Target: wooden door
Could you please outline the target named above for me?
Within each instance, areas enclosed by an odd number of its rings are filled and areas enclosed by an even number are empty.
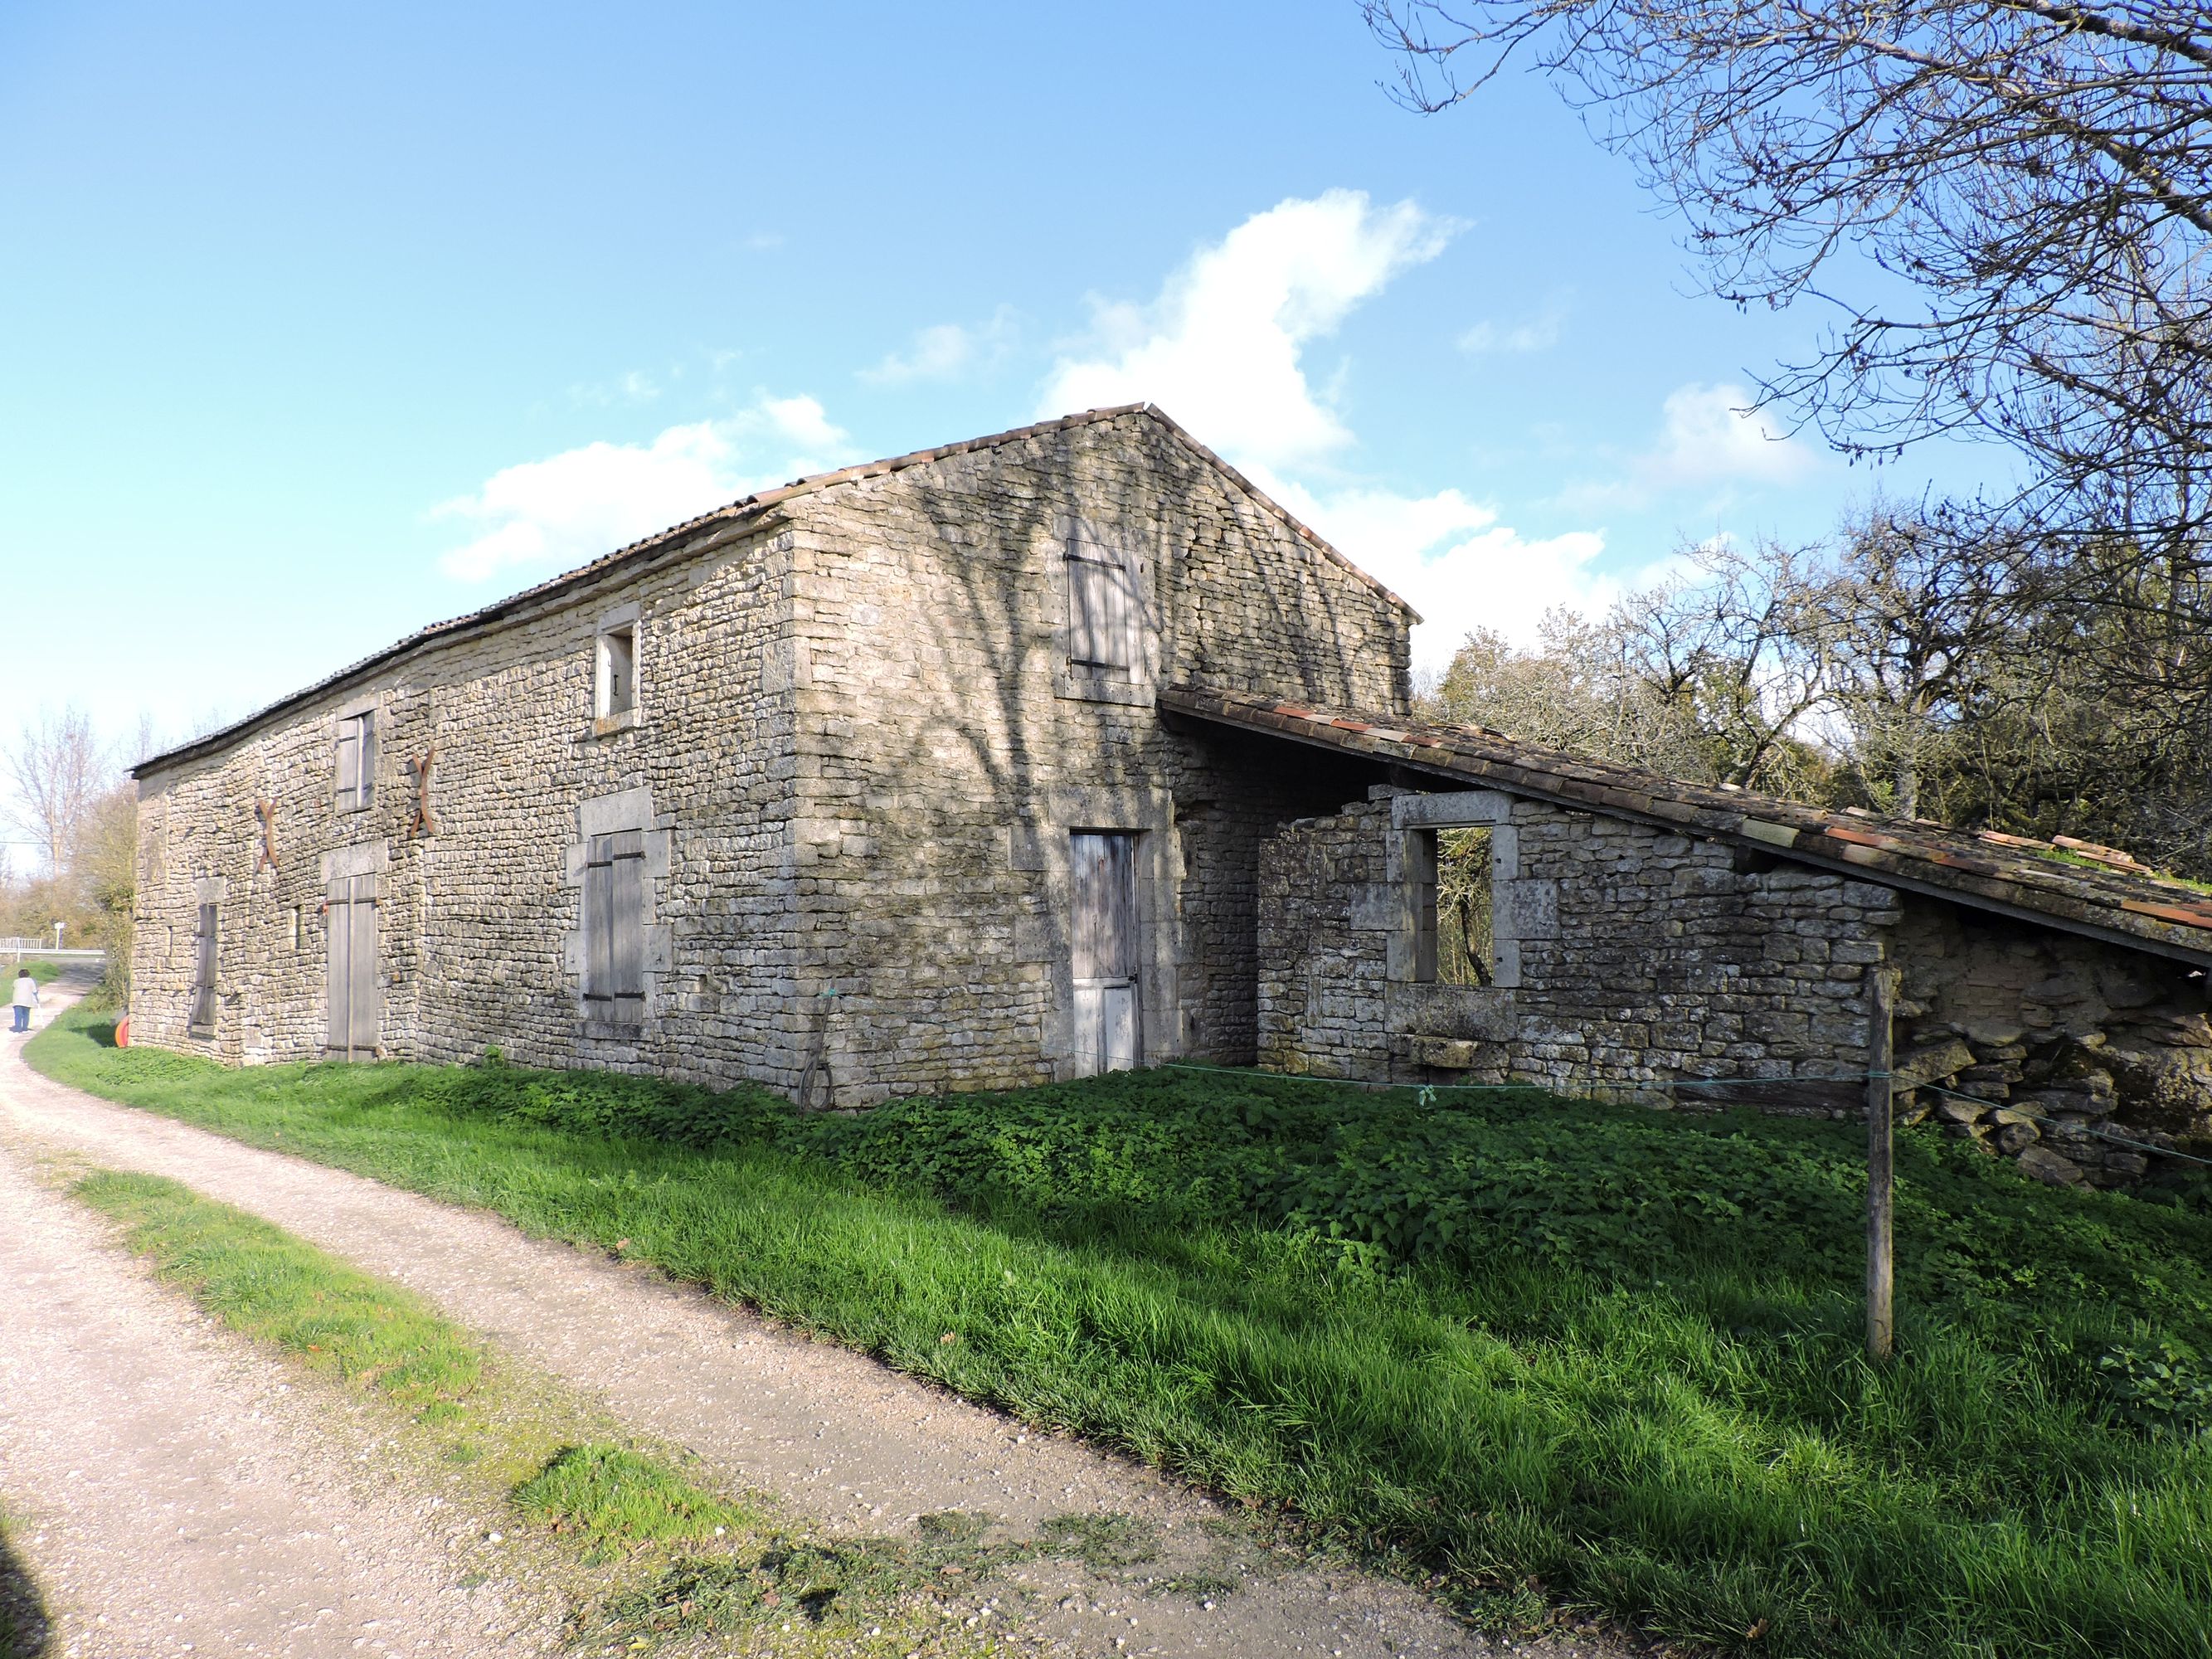
[[[380,997],[378,981],[377,915],[374,874],[333,878],[327,891],[327,1046],[334,1054],[348,1059],[374,1058],[380,1035]]]
[[[1139,1015],[1139,945],[1135,896],[1134,835],[1124,833],[1077,832],[1072,837],[1074,1074],[1087,1075],[1135,1066],[1142,1059]]]

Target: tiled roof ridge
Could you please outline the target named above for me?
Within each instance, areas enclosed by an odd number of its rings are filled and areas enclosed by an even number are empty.
[[[988,451],[1050,433],[1112,422],[1133,415],[1146,415],[1201,460],[1229,478],[1291,530],[1419,622],[1413,607],[1328,543],[1157,406],[1143,402],[1105,406],[805,477],[741,498],[672,526],[474,611],[434,623],[228,725],[139,763],[131,769],[134,777],[176,761],[216,749],[290,708],[339,688],[353,678],[428,644],[490,623],[530,603],[623,564],[680,544],[710,528],[738,523],[799,496],[968,453]]]
[[[1727,787],[1696,784],[1641,769],[1553,750],[1482,727],[1443,726],[1328,709],[1288,700],[1194,686],[1171,686],[1158,693],[1161,707],[1539,796],[1565,805],[1642,819],[1819,864],[1844,866],[1869,880],[1940,889],[1988,908],[2023,909],[2065,924],[2178,948],[2199,962],[2212,961],[2212,895],[2136,864],[2127,854],[2086,843],[2062,845],[1999,832],[1958,830],[1921,819],[1887,818],[1856,809],[1831,809]]]

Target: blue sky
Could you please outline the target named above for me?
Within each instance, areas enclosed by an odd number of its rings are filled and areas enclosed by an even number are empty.
[[[1176,6],[67,6],[12,0],[0,13],[0,606],[14,706],[75,698],[117,733],[149,713],[166,736],[258,706],[430,620],[467,610],[701,507],[800,471],[969,436],[1092,404],[1152,397],[1429,614],[1416,650],[1434,662],[1474,623],[1525,635],[1547,604],[1603,605],[1692,538],[1826,532],[1869,477],[1730,413],[1755,372],[1814,338],[1817,316],[1740,313],[1694,295],[1672,226],[1541,83],[1511,76],[1449,116],[1417,118],[1378,88],[1393,67],[1346,0]],[[1882,481],[1900,494],[1988,463],[1974,452],[1911,458]]]

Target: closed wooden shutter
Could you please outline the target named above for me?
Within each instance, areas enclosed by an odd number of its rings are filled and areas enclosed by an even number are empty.
[[[1069,660],[1085,665],[1123,668],[1132,667],[1136,659],[1137,625],[1139,614],[1132,574],[1124,562],[1109,550],[1090,544],[1079,544],[1070,548],[1066,561],[1069,605]]]
[[[198,905],[195,936],[195,964],[191,1025],[212,1029],[216,1020],[216,976],[218,957],[218,907],[211,902]]]
[[[371,803],[375,744],[374,714],[366,713],[341,719],[337,724],[334,757],[334,804],[340,811],[368,807]]]
[[[586,954],[585,998],[588,1018],[627,1028],[641,1026],[643,1015],[643,863],[641,832],[630,831],[592,838],[585,870],[584,914]]]

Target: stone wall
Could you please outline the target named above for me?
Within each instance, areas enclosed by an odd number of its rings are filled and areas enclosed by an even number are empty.
[[[2063,933],[1910,895],[1891,945],[1902,971],[1898,1014],[1899,1106],[1907,1121],[1930,1119],[1987,1152],[2018,1158],[2027,1170],[2053,1182],[2108,1185],[2140,1179],[2165,1163],[2143,1147],[2185,1148],[2212,1156],[2212,1040],[2203,972],[2143,952]]]
[[[142,781],[136,1038],[246,1063],[324,1053],[326,886],[333,873],[372,875],[377,897],[385,1052],[409,1059],[464,1060],[494,1045],[520,1063],[644,1070],[702,1081],[828,1079],[816,1103],[861,1103],[896,1091],[1031,1083],[1064,1071],[1070,1047],[1066,858],[1071,830],[1126,830],[1139,834],[1146,1055],[1254,1056],[1257,848],[1263,835],[1360,787],[1356,763],[1298,763],[1163,720],[1152,705],[1158,684],[1188,678],[1400,713],[1406,708],[1407,613],[1146,415],[1020,438],[799,495],[732,531],[547,588],[489,625],[452,630],[250,726],[216,750],[154,767]],[[646,1020],[635,1036],[587,1030],[581,1017],[580,869],[589,836],[632,830],[644,836]],[[1127,555],[1141,608],[1139,659],[1125,673],[1074,670],[1068,660],[1065,546],[1077,530]],[[365,708],[377,716],[376,786],[368,809],[341,812],[332,801],[335,721]],[[626,716],[592,718],[595,639],[611,624],[635,629],[637,708]],[[219,1018],[207,1034],[188,1030],[194,914],[203,900],[219,905]],[[416,823],[415,764],[431,750],[430,829]],[[262,861],[259,800],[272,804],[277,860]]]
[[[1869,1038],[1868,969],[1887,963],[1898,972],[1894,1069],[1903,1121],[1929,1121],[2049,1182],[2114,1184],[2154,1172],[2157,1158],[2112,1139],[2212,1154],[2212,1040],[2203,972],[2148,954],[1619,820],[1492,793],[1417,794],[1377,787],[1366,801],[1285,828],[1261,851],[1259,933],[1261,1063],[1287,1072],[1369,1080],[1530,1082],[1568,1092],[1695,1104],[1747,1102],[1780,1110],[1861,1112]],[[1491,823],[1498,983],[1478,988],[1416,981],[1407,837],[1438,824]]]
[[[1882,930],[1899,915],[1895,894],[1874,884],[1791,866],[1747,869],[1728,847],[1494,793],[1423,795],[1377,788],[1373,799],[1285,830],[1262,855],[1261,1060],[1281,1069],[1364,1079],[1526,1080],[1563,1091],[1703,1102],[1747,1097],[1806,1109],[1833,1109],[1863,1098],[1869,1035],[1865,969],[1883,960]],[[1415,981],[1407,839],[1441,825],[1491,823],[1497,983],[1480,988]]]
[[[806,989],[823,1017],[823,1048],[841,1103],[949,1086],[1018,1086],[1066,1074],[1072,1050],[1067,846],[1073,830],[1123,830],[1139,835],[1142,1042],[1147,1060],[1188,1054],[1247,1063],[1253,1058],[1256,855],[1261,833],[1339,798],[1361,769],[1342,763],[1290,766],[1243,744],[1170,728],[1152,704],[1158,684],[1196,679],[1403,713],[1408,630],[1403,610],[1151,422],[1079,428],[915,468],[823,497],[798,539],[801,651],[798,902],[811,933]],[[1070,670],[1064,551],[1073,533],[1124,556],[1135,574],[1142,614],[1136,660],[1121,675]]]
[[[594,1065],[699,1077],[791,1073],[789,821],[794,739],[789,702],[788,539],[765,530],[637,579],[613,575],[557,592],[497,629],[416,651],[363,684],[337,689],[204,758],[157,769],[142,781],[133,1037],[246,1062],[320,1056],[325,1035],[326,883],[335,867],[374,871],[385,1051],[431,1061],[470,1058],[495,1045],[521,1063]],[[649,1017],[641,1039],[588,1037],[580,1021],[580,869],[586,827],[647,831],[647,934],[663,959],[648,963]],[[638,699],[629,717],[593,720],[594,643],[603,619],[638,610]],[[349,812],[332,805],[334,720],[366,707],[376,712],[377,750],[370,805]],[[220,904],[219,1020],[206,1036],[187,1030],[195,905],[210,895]],[[416,824],[416,767],[434,748],[427,793],[434,834]],[[276,864],[265,863],[255,801],[273,804]],[[685,941],[680,969],[667,956],[677,936]]]

